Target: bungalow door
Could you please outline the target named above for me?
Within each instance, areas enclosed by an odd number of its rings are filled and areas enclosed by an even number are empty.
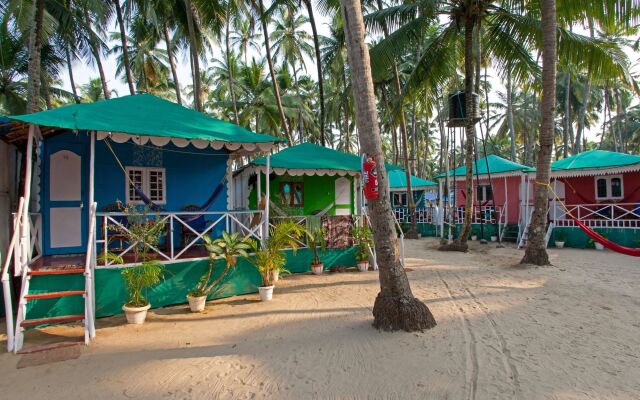
[[[46,254],[71,254],[82,253],[86,251],[88,210],[85,203],[86,199],[86,177],[83,159],[85,155],[84,146],[79,143],[48,143],[45,147],[45,166],[43,173],[45,182],[43,195],[44,201],[44,212],[45,250]]]

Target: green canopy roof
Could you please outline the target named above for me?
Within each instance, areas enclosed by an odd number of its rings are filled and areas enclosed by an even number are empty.
[[[335,170],[355,172],[360,172],[361,168],[361,157],[357,155],[342,152],[311,143],[307,142],[284,149],[270,157],[270,168],[278,168],[290,170]],[[266,157],[261,157],[252,161],[252,165],[262,166],[266,165]],[[399,167],[388,164],[386,166],[387,170],[399,169]]]
[[[489,173],[494,174],[513,172],[533,172],[535,169],[503,158],[493,154],[480,159],[477,162],[478,167],[476,172],[476,162],[473,163],[473,170],[474,176],[477,172],[480,175],[484,175]],[[449,171],[449,175],[464,176],[466,173],[466,167],[464,165]],[[436,178],[441,178],[446,175],[442,173],[436,176]],[[489,167],[487,172],[487,163]]]
[[[254,133],[239,126],[218,119],[149,94],[138,94],[90,103],[76,104],[31,114],[8,117],[9,119],[43,126],[76,130],[88,130],[123,133],[144,136],[158,136],[192,140],[196,139],[229,143],[260,143],[279,142],[284,140],[272,136]]]
[[[577,154],[567,158],[553,162],[551,165],[551,171],[566,171],[588,169],[601,169],[623,167],[640,164],[640,156],[616,152],[601,150],[592,150]]]
[[[389,180],[389,185],[392,190],[398,190],[405,189],[407,185],[406,174],[404,170],[394,170],[388,172]],[[411,175],[410,177],[411,181],[412,189],[422,189],[433,186],[437,186],[437,183],[427,180]]]

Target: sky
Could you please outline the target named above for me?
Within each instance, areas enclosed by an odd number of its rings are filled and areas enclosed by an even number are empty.
[[[116,91],[118,96],[129,95],[127,83],[115,75],[116,67],[115,57],[111,55],[102,60],[108,80],[109,88]],[[74,76],[77,86],[87,83],[90,79],[99,77],[97,70],[93,66],[83,62],[76,62],[73,66]],[[182,52],[177,55],[178,68],[178,77],[182,88],[192,83],[189,61],[187,52]],[[491,87],[490,102],[498,101],[496,93],[506,91],[505,87],[497,73],[490,68],[488,74]],[[330,36],[330,27],[331,19],[321,14],[314,5],[314,11],[318,30],[320,35]],[[630,49],[625,49],[634,66],[633,71],[637,75],[640,71],[639,55]],[[599,126],[586,132],[587,139],[594,141],[599,140]],[[222,57],[222,48],[214,43],[212,47],[214,52],[208,59]],[[314,60],[306,59],[308,74],[315,78]],[[63,73],[61,77],[63,82],[63,88],[71,90],[68,74]],[[249,57],[261,58],[263,53],[250,50]],[[108,32],[114,32],[118,30],[115,20],[108,28]],[[576,29],[576,33],[586,34],[586,32]],[[117,43],[108,43],[109,48]],[[208,64],[203,64],[200,68],[206,68]],[[311,32],[310,25],[306,29]]]

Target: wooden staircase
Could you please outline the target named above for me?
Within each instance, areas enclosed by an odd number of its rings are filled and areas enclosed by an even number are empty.
[[[91,305],[87,303],[87,293],[86,288],[80,289],[32,293],[29,291],[31,280],[54,275],[85,275],[85,268],[77,266],[65,266],[63,267],[54,267],[26,268],[22,276],[22,289],[20,295],[16,324],[14,352],[21,352],[24,340],[24,336],[26,329],[44,325],[48,325],[82,321],[84,326],[84,343],[88,344],[90,337],[90,330],[87,325],[88,309]],[[27,318],[27,304],[41,300],[56,299],[73,296],[82,296],[84,313],[78,314],[58,315],[40,318]],[[83,284],[86,285],[86,279],[82,279]],[[59,346],[59,343],[52,346]]]

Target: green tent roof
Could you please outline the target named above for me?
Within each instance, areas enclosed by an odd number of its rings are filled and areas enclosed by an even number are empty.
[[[533,172],[535,169],[503,158],[493,154],[492,154],[484,158],[479,159],[477,162],[478,167],[477,172],[480,175],[487,174],[487,163],[489,167],[488,173],[494,174],[520,171],[523,172]],[[449,175],[464,176],[466,173],[466,168],[464,165],[449,171]],[[473,166],[473,173],[476,174],[476,163],[474,161]],[[442,173],[436,176],[436,178],[441,178],[446,175]]]
[[[270,157],[270,168],[295,169],[323,169],[349,171],[354,171],[359,172],[361,169],[361,157],[357,155],[342,152],[311,143],[307,142],[284,149]],[[252,161],[252,165],[266,166],[266,157],[261,157]],[[387,170],[399,169],[399,167],[388,164],[386,166]]]
[[[394,170],[388,172],[389,180],[389,185],[391,189],[401,189],[406,188],[407,185],[406,174],[404,170]],[[411,175],[410,177],[411,181],[412,189],[429,187],[432,186],[437,186],[437,183]]]
[[[158,136],[187,139],[199,139],[209,141],[218,141],[230,143],[260,143],[279,142],[284,140],[272,136],[255,133],[228,122],[217,119],[169,101],[161,99],[149,94],[138,94],[90,103],[76,104],[31,114],[7,117],[10,119],[43,126],[79,130],[90,130],[122,133],[145,136]]]
[[[600,169],[622,167],[638,164],[640,164],[640,156],[616,152],[601,150],[591,150],[571,156],[567,158],[553,162],[551,165],[551,171],[565,171],[585,169]]]

